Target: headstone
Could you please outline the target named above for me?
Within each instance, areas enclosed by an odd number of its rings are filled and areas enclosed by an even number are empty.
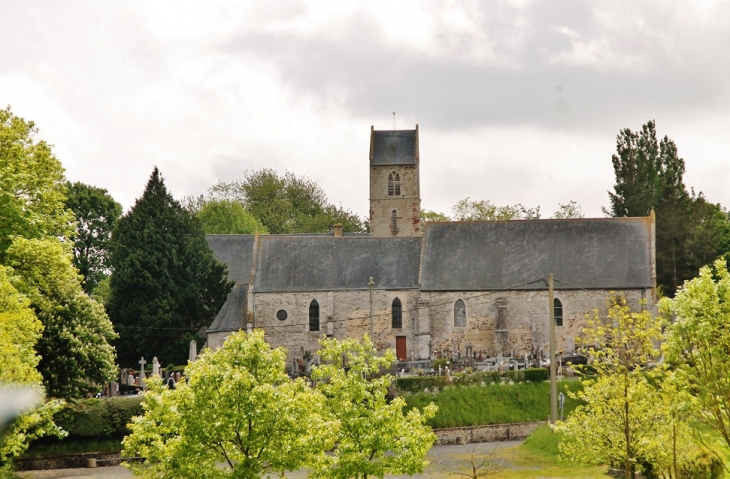
[[[451,372],[448,366],[445,369],[445,375],[448,381],[451,381]]]
[[[145,379],[146,377],[144,368],[147,361],[144,360],[144,357],[141,357],[140,362],[139,360],[140,368],[139,383],[138,385],[143,388],[145,387]]]
[[[197,345],[195,340],[191,340],[190,342],[189,349],[189,360],[190,362],[194,362],[197,358]]]
[[[152,374],[158,376],[160,375],[160,364],[157,357],[153,357],[153,367]]]

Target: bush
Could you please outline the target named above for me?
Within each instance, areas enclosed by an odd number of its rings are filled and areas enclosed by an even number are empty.
[[[525,381],[530,382],[536,382],[547,381],[549,378],[549,370],[544,368],[534,368],[532,369],[526,369],[524,372],[524,377]]]
[[[130,431],[127,426],[133,416],[142,415],[141,396],[131,396],[100,399],[93,399],[83,400],[76,403],[68,403],[58,412],[54,416],[54,422],[69,433],[69,438],[119,438],[127,435]]]

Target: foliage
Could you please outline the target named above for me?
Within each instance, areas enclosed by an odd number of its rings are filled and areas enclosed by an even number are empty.
[[[110,285],[111,281],[110,277],[107,276],[100,280],[95,287],[91,293],[91,297],[98,302],[106,306],[108,302],[111,293],[111,289]]]
[[[259,477],[268,472],[281,473],[324,461],[324,450],[333,446],[333,425],[324,420],[320,414],[325,408],[323,395],[308,387],[302,378],[291,382],[285,372],[286,352],[281,348],[271,349],[264,339],[263,331],[248,333],[238,332],[231,335],[220,349],[213,351],[207,350],[185,370],[189,382],[180,382],[176,390],[168,390],[159,378],[152,378],[143,403],[144,415],[134,419],[131,427],[133,432],[123,440],[126,455],[140,455],[146,459],[146,464],[130,466],[135,473],[149,478],[164,477],[198,478]],[[222,463],[228,467],[218,467]]]
[[[99,391],[105,382],[110,381],[116,374],[114,351],[109,343],[116,335],[102,305],[84,293],[77,274],[71,263],[71,256],[60,242],[54,239],[28,239],[16,237],[7,252],[8,264],[15,270],[15,287],[29,298],[33,310],[44,326],[43,333],[35,348],[41,357],[38,368],[42,375],[47,394],[52,397],[77,398]]]
[[[321,463],[315,468],[314,475],[318,477],[335,478],[365,478],[372,476],[382,478],[387,474],[412,474],[423,471],[426,464],[424,457],[433,444],[436,436],[424,422],[435,414],[437,408],[432,404],[424,407],[422,412],[414,408],[404,414],[405,401],[399,396],[388,402],[386,395],[393,378],[389,375],[378,376],[378,372],[389,367],[395,362],[395,353],[390,349],[380,357],[367,334],[362,341],[352,338],[339,341],[333,338],[320,340],[321,348],[318,354],[324,363],[312,370],[312,379],[321,381],[317,387],[327,399],[326,409],[338,425],[335,450],[329,460]]]
[[[245,210],[240,202],[229,200],[211,200],[203,205],[197,215],[200,221],[205,234],[252,234],[256,233],[267,234],[268,230],[252,215]]]
[[[536,382],[547,381],[549,378],[549,370],[545,368],[532,368],[524,370],[524,375],[525,381],[530,382]]]
[[[187,359],[189,341],[195,339],[199,345],[203,342],[199,332],[213,321],[232,286],[226,279],[226,267],[214,259],[197,218],[187,211],[169,194],[159,171],[155,168],[142,195],[130,211],[119,220],[113,233],[110,258],[114,273],[111,279],[107,309],[120,338],[116,343],[120,365],[136,365],[140,356],[151,358],[156,356],[164,363],[184,363]]]
[[[55,423],[69,433],[69,439],[94,437],[98,439],[109,438],[120,438],[132,432],[128,426],[132,418],[142,414],[141,396],[128,396],[124,397],[114,397],[102,399],[88,399],[72,403],[68,403],[54,415]]]
[[[690,454],[692,441],[686,418],[678,412],[677,405],[687,404],[680,400],[670,380],[662,376],[660,368],[648,369],[661,353],[654,343],[661,338],[661,321],[644,308],[639,311],[631,311],[623,297],[613,294],[608,302],[608,315],[602,318],[596,311],[588,317],[588,327],[584,329],[580,352],[592,356],[592,366],[599,375],[595,380],[584,381],[584,390],[570,396],[586,404],[577,407],[567,420],[557,424],[556,429],[566,435],[560,446],[562,455],[569,460],[591,464],[607,463],[623,469],[627,477],[633,477],[637,469],[666,471],[675,460],[679,463],[686,462],[688,456],[679,453]],[[670,447],[677,439],[682,446],[681,452]]]
[[[446,222],[451,221],[451,218],[447,215],[443,213],[438,212],[431,210],[421,210],[420,218],[422,223],[435,222]]]
[[[609,192],[612,209],[603,211],[615,217],[638,216],[647,216],[653,209],[656,214],[656,247],[657,281],[665,295],[673,296],[677,288],[686,280],[695,276],[699,268],[730,250],[730,227],[727,214],[720,206],[707,202],[702,194],[690,196],[683,182],[685,163],[679,156],[675,143],[666,136],[657,142],[655,122],[651,121],[642,126],[642,131],[632,132],[629,128],[620,131],[616,141],[617,151],[612,157],[616,181],[613,192]]]
[[[72,232],[73,215],[64,208],[65,193],[64,172],[60,162],[53,154],[49,145],[43,141],[34,141],[37,130],[33,122],[16,117],[9,107],[0,110],[0,263],[4,262],[5,254],[11,243],[14,236],[19,235],[27,238],[66,237]]]
[[[575,200],[571,200],[566,204],[559,204],[559,208],[553,215],[553,219],[578,219],[584,217],[581,207]]]
[[[78,182],[71,184],[70,181],[67,185],[67,197],[65,206],[74,213],[76,220],[76,231],[74,239],[73,251],[74,255],[73,264],[84,278],[83,285],[85,291],[90,294],[101,280],[109,274],[109,265],[107,252],[112,230],[122,213],[122,206],[109,195],[106,189],[98,188]]]
[[[122,449],[121,438],[107,439],[98,439],[94,437],[90,438],[67,438],[63,439],[49,438],[42,438],[32,442],[30,446],[22,455],[23,458],[33,458],[66,455],[70,455],[90,453],[119,453]]]
[[[457,202],[453,209],[454,217],[456,221],[491,221],[540,219],[540,207],[529,208],[520,204],[501,206],[494,205],[488,200],[472,200],[468,197]]]
[[[246,172],[243,179],[228,183],[220,182],[210,188],[207,197],[187,198],[184,204],[192,211],[201,210],[205,204],[213,200],[233,201],[242,204],[245,210],[255,217],[271,234],[315,233],[332,231],[334,224],[342,223],[344,232],[365,232],[365,224],[355,213],[329,203],[326,194],[315,182],[303,176],[298,176],[288,171],[282,176],[272,169],[262,169],[254,172]]]
[[[726,444],[730,447],[730,385],[728,381],[730,374],[730,357],[727,352],[730,347],[730,275],[724,260],[717,260],[714,264],[714,270],[708,266],[701,269],[698,277],[685,283],[673,300],[665,298],[659,303],[660,311],[676,316],[676,320],[669,330],[666,345],[667,360],[676,370],[687,391],[696,397],[701,413],[699,419],[721,434]]]
[[[542,421],[549,416],[549,382],[538,383],[498,384],[484,387],[480,386],[459,387],[447,388],[437,393],[421,393],[405,396],[408,407],[423,409],[432,402],[439,408],[435,416],[428,420],[428,424],[435,428],[459,427]],[[565,381],[558,384],[561,390],[574,393],[582,389],[580,381]],[[567,416],[580,402],[569,395],[566,399],[564,412]]]

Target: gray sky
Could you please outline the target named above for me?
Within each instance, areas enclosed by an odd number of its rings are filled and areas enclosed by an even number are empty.
[[[448,1],[257,1],[237,2],[127,1],[121,2],[4,0],[0,8],[0,104],[11,105],[15,114],[34,121],[65,166],[68,178],[105,188],[128,209],[140,194],[154,165],[158,165],[175,197],[204,193],[214,182],[239,179],[245,171],[267,167],[309,176],[326,191],[331,201],[365,216],[368,210],[368,145],[370,128],[393,129],[393,110],[399,130],[420,127],[422,207],[449,213],[454,203],[467,196],[500,204],[540,205],[544,217],[552,214],[559,204],[577,199],[587,216],[600,216],[614,179],[610,160],[620,128],[639,129],[647,120],[656,119],[658,133],[674,139],[686,164],[685,184],[730,207],[728,163],[730,145],[730,2],[700,1]]]

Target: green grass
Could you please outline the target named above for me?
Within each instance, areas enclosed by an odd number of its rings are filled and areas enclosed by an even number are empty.
[[[452,387],[437,393],[420,393],[406,396],[405,400],[409,408],[415,407],[422,409],[433,401],[439,408],[436,416],[427,422],[431,426],[437,428],[528,422],[546,420],[549,415],[549,382],[527,383],[484,386]],[[563,381],[558,384],[559,391],[576,391],[583,388],[579,381]],[[565,412],[566,417],[577,406],[577,402],[566,395]]]
[[[93,452],[119,452],[122,450],[121,439],[98,439],[66,438],[62,440],[49,438],[50,439],[41,439],[33,442],[30,447],[23,455],[24,458],[77,454]]]

